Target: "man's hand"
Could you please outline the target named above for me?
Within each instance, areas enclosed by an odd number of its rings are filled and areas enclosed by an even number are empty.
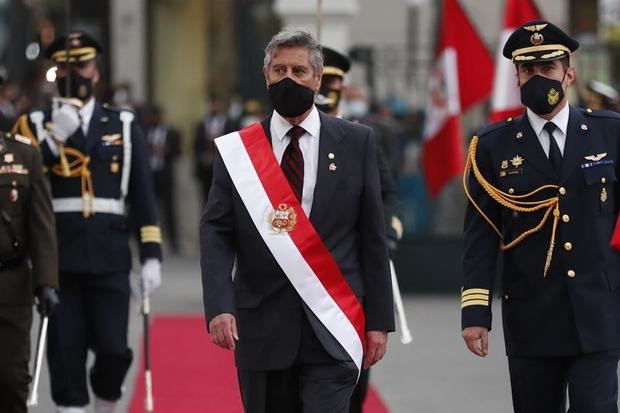
[[[62,106],[53,108],[52,113],[52,122],[50,129],[53,138],[60,143],[64,143],[81,125],[81,119],[77,107],[71,104],[62,104]]]
[[[485,327],[466,327],[462,332],[462,336],[469,350],[476,355],[482,357],[486,357],[488,354],[488,329]]]
[[[366,347],[364,353],[363,368],[367,369],[382,359],[387,349],[387,343],[388,339],[387,332],[383,331],[366,331]]]
[[[227,313],[216,315],[209,323],[209,329],[213,343],[222,348],[231,350],[235,350],[235,340],[239,340],[237,332],[236,320],[233,314]]]
[[[59,303],[59,299],[56,291],[54,288],[47,286],[43,286],[38,289],[36,294],[37,298],[37,310],[42,317],[49,317],[52,313],[55,307]]]
[[[142,266],[141,277],[142,291],[145,296],[150,296],[161,284],[161,264],[159,260],[155,258],[147,258]]]

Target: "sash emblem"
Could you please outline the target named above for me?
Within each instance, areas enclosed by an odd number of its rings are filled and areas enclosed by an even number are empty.
[[[297,219],[296,213],[292,207],[285,203],[280,203],[277,209],[269,212],[268,217],[268,221],[270,224],[272,229],[274,233],[280,234],[292,232],[295,227]]]

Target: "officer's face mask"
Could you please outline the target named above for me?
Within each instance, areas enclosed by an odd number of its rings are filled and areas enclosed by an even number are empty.
[[[71,70],[70,76],[58,77],[57,81],[57,85],[60,96],[77,98],[83,101],[89,100],[93,93],[93,84],[92,79],[81,76],[76,70]],[[67,83],[69,80],[69,95],[67,95]]]
[[[272,104],[274,108],[281,116],[289,118],[297,117],[301,115],[311,108],[314,102],[314,91],[298,83],[287,77],[279,81],[268,86],[268,93]]]
[[[566,70],[561,81],[552,79],[539,75],[535,75],[521,86],[521,102],[535,113],[539,115],[546,115],[552,112],[564,98],[563,82],[567,72]]]
[[[321,86],[317,95],[315,99],[315,103],[318,109],[324,112],[328,113],[332,113],[338,110],[339,105],[341,97],[341,89],[335,89],[325,86]]]

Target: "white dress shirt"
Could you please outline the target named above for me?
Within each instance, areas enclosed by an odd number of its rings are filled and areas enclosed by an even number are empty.
[[[95,103],[95,99],[91,97],[79,110],[79,113],[82,121],[82,125],[81,125],[84,136],[87,136],[90,123],[94,111]]]
[[[555,117],[550,120],[552,122],[557,126],[553,133],[554,137],[556,140],[561,153],[564,155],[564,150],[566,142],[566,138],[569,115],[569,105],[565,104],[564,108],[557,113]],[[550,136],[543,128],[548,121],[536,114],[527,107],[527,114],[529,122],[537,136],[542,147],[547,157],[549,157],[550,141]]]
[[[319,151],[320,119],[317,108],[314,105],[309,115],[298,125],[306,131],[299,139],[299,144],[304,160],[304,174],[302,200],[302,207],[309,218],[317,179]],[[274,110],[272,116],[270,126],[270,131],[272,139],[272,147],[278,163],[281,163],[284,152],[290,141],[290,137],[285,134],[294,126]]]

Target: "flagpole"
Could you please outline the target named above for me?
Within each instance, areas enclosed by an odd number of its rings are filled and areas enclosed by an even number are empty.
[[[316,33],[317,39],[320,44],[321,40],[321,35],[322,5],[322,0],[317,0],[316,17]]]

